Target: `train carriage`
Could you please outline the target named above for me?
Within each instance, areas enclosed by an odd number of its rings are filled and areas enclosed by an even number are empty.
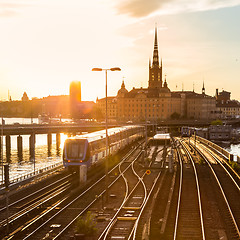
[[[86,134],[69,138],[65,140],[63,151],[63,166],[69,169],[73,169],[74,170],[77,166],[86,165],[88,168],[101,162],[106,156],[106,134],[105,130],[95,132]],[[116,154],[119,150],[123,148],[127,145],[138,139],[144,135],[144,127],[140,126],[126,126],[113,128],[108,129],[108,134],[109,154]]]

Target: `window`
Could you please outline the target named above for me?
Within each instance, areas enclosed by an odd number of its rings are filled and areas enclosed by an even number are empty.
[[[82,159],[84,155],[84,152],[85,140],[79,140],[75,141],[72,141],[68,143],[67,142],[66,148],[67,146],[67,157],[71,159]]]

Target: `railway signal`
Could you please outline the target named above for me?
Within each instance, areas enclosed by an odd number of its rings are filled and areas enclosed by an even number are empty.
[[[152,172],[149,170],[150,169],[146,170],[146,174],[148,175]]]

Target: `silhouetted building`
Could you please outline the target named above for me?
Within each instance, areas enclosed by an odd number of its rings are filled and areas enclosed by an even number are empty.
[[[26,92],[24,92],[22,98],[21,97],[22,101],[28,101],[29,99]]]
[[[43,114],[48,116],[51,118],[57,118],[65,116],[65,117],[69,117],[70,113],[69,102],[69,95],[59,95],[57,96],[52,96],[44,97],[41,102],[41,108],[42,106],[41,113],[40,112],[41,116]]]
[[[230,100],[231,92],[228,92],[223,90],[222,92],[218,92],[218,89],[216,89],[216,99],[219,104],[221,102],[222,103],[226,102]]]
[[[159,58],[158,49],[157,32],[157,28],[155,28],[155,38],[154,43],[153,60],[151,65],[151,61],[149,59],[149,90],[155,89],[160,90],[158,89],[162,88],[162,59],[161,61],[161,65],[159,65]]]
[[[222,92],[218,93],[218,89],[216,89],[216,96],[217,106],[218,118],[223,119],[230,119],[238,117],[240,117],[240,102],[236,100],[232,100],[230,99],[231,93],[223,90]]]
[[[124,80],[116,97],[108,97],[108,119],[114,119],[121,122],[131,121],[140,122],[148,121],[155,122],[172,118],[173,119],[179,118],[208,119],[215,117],[216,107],[216,102],[215,98],[205,94],[205,88],[203,82],[202,94],[195,93],[194,91],[184,91],[172,92],[168,87],[166,76],[163,83],[162,70],[163,72],[162,58],[159,64],[159,59],[157,35],[157,29],[155,29],[154,46],[153,57],[152,62],[149,60],[149,75],[148,88],[134,88],[130,91],[126,90]],[[105,117],[105,98],[97,99],[97,104]]]
[[[81,108],[80,104],[81,102],[81,82],[79,81],[74,81],[72,82],[71,82],[69,91],[70,101],[70,105],[71,117],[74,118],[79,118],[81,114],[80,110]]]

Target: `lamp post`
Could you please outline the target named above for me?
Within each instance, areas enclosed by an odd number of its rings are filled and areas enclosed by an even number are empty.
[[[107,100],[107,71],[120,71],[122,70],[118,67],[114,67],[116,68],[105,69],[101,68],[93,68],[92,71],[105,71],[106,81],[105,86],[106,100],[105,104],[106,104],[105,108],[106,110],[105,117],[105,121],[106,139],[106,153],[105,170],[105,175],[106,175],[105,179],[105,183],[106,199],[106,204],[108,201],[108,144],[109,146],[108,139],[108,123]]]
[[[1,158],[2,172],[2,184],[3,182],[4,176],[3,178],[4,174],[4,170],[3,167],[4,169],[3,162],[3,130],[5,123],[5,119],[4,121],[3,117],[2,115],[2,119],[1,132]]]

